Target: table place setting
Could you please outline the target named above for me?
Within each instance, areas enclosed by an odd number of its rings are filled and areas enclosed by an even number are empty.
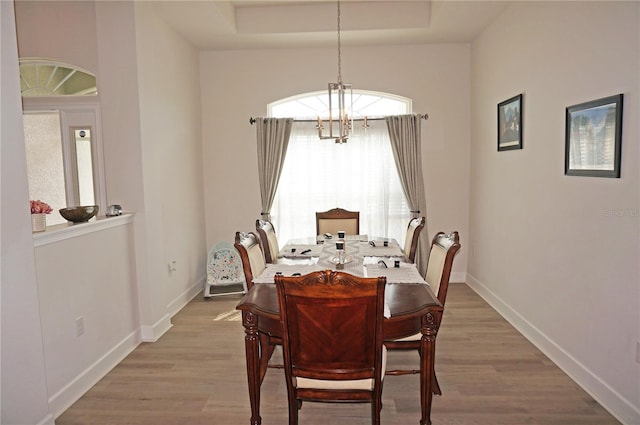
[[[320,244],[327,242],[334,242],[338,240],[342,239],[346,241],[353,241],[364,242],[368,241],[368,235],[364,234],[365,235],[345,235],[341,239],[337,234],[333,234],[325,233],[327,234],[318,235],[316,239],[317,243]]]
[[[256,278],[254,278],[254,283],[274,283],[274,276],[277,274],[281,274],[285,276],[295,276],[304,275],[316,271],[324,270],[325,268],[316,264],[279,264],[268,264],[265,270]]]
[[[385,276],[390,283],[422,283],[426,284],[426,282],[418,271],[415,264],[400,262],[398,267],[395,267],[395,261],[381,260],[377,263],[364,265],[365,277],[374,277]]]
[[[281,258],[302,258],[319,257],[323,249],[323,245],[313,244],[288,244],[279,252],[278,257]]]
[[[370,240],[372,241],[360,242],[359,247],[360,255],[365,257],[369,256],[382,257],[404,257],[404,254],[398,244],[395,240]]]

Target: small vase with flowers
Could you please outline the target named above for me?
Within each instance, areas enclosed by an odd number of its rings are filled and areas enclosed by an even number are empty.
[[[52,208],[46,203],[42,201],[38,200],[30,200],[30,204],[32,224],[32,232],[41,232],[46,230],[46,215],[52,213]]]

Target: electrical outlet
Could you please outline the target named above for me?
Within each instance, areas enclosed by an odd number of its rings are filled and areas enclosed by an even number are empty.
[[[84,334],[85,332],[84,319],[82,316],[75,318],[76,330],[76,336],[78,337]]]
[[[171,272],[176,271],[176,262],[175,260],[171,260],[168,264],[168,271]]]
[[[640,342],[637,342],[636,347],[636,359],[635,359],[638,364],[640,364]]]

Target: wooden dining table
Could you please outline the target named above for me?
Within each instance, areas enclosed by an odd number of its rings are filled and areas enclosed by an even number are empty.
[[[431,425],[430,414],[433,392],[434,372],[435,340],[444,308],[426,283],[393,282],[394,273],[389,273],[385,290],[385,316],[383,324],[384,340],[392,340],[422,333],[420,349],[420,375],[421,425]],[[250,425],[261,425],[260,406],[260,389],[276,344],[281,342],[282,330],[276,284],[265,282],[254,284],[235,308],[242,311],[242,322],[245,332],[245,348],[248,384],[251,412]],[[309,262],[300,262],[308,268]]]

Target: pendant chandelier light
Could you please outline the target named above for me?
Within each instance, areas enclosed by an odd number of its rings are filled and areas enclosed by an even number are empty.
[[[319,116],[317,126],[320,139],[334,139],[336,143],[346,143],[353,124],[353,100],[352,85],[343,83],[341,72],[341,17],[340,0],[337,0],[337,22],[338,68],[338,74],[337,83],[328,83],[329,109],[329,135],[323,135],[323,124],[322,120]],[[335,118],[333,104],[337,104],[337,115]],[[337,135],[334,131],[334,121],[337,121]]]

